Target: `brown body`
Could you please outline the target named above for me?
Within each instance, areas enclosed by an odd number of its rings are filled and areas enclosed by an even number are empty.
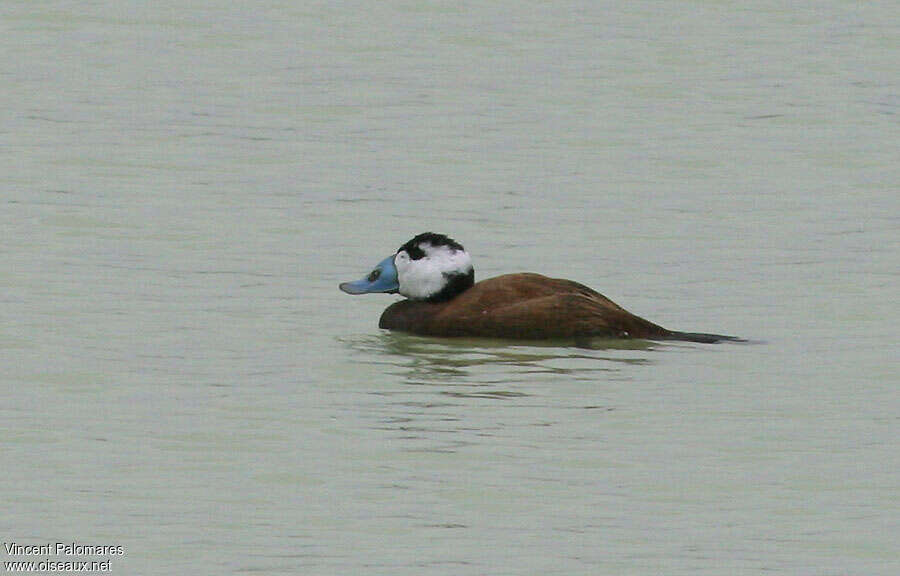
[[[531,273],[518,273],[491,278],[480,282],[448,301],[439,303],[405,300],[393,304],[386,309],[380,318],[379,327],[421,335],[456,337],[463,336],[520,339],[546,339],[576,337],[645,338],[667,338],[680,335],[630,313],[596,291],[573,281],[551,278]]]

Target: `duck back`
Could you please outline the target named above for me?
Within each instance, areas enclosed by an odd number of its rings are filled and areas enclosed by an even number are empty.
[[[430,336],[456,336],[522,339],[539,339],[597,337],[667,338],[677,334],[627,311],[591,288],[570,280],[552,278],[532,273],[520,273],[500,276],[479,282],[450,301],[438,303],[406,300],[395,303],[387,308],[381,317],[378,327]]]

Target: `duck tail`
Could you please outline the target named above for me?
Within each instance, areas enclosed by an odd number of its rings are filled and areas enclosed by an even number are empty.
[[[668,340],[686,341],[700,343],[740,342],[748,342],[744,339],[738,337],[716,334],[672,331],[664,337]]]

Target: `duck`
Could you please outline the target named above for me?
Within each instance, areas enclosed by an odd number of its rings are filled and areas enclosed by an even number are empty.
[[[424,232],[404,243],[395,253],[382,260],[363,279],[339,284],[339,290],[352,295],[375,293],[398,294],[406,298],[387,306],[380,318],[378,328],[430,337],[463,337],[519,340],[616,339],[677,340],[704,343],[743,340],[735,337],[716,334],[673,331],[631,313],[598,292],[578,282],[528,272],[505,274],[476,282],[472,258],[460,243],[443,234]]]

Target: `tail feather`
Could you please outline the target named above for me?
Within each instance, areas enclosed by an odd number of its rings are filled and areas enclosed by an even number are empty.
[[[747,340],[738,337],[723,335],[703,333],[697,333],[673,331],[664,338],[670,340],[687,341],[691,342],[704,343],[735,342],[746,342]]]

